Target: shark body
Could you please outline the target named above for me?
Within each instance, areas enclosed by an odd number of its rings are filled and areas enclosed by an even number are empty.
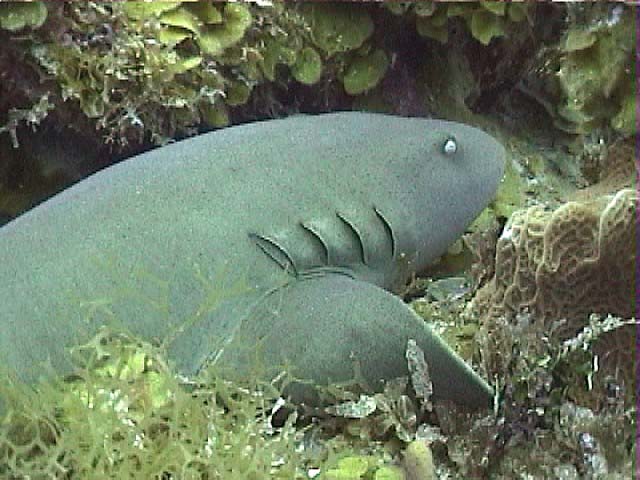
[[[36,382],[45,363],[64,374],[72,369],[68,348],[93,336],[102,324],[121,326],[143,338],[164,344],[178,371],[190,376],[212,362],[242,375],[257,350],[266,365],[290,364],[297,376],[318,383],[351,379],[355,359],[362,375],[375,391],[384,380],[406,374],[405,349],[410,338],[424,351],[434,385],[434,396],[478,407],[489,403],[491,389],[394,293],[414,273],[442,254],[491,199],[502,175],[505,151],[497,141],[478,129],[451,122],[351,112],[295,117],[234,127],[191,138],[139,155],[92,175],[0,228],[0,361],[25,382]]]

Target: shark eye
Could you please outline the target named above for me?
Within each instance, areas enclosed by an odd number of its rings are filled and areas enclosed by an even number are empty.
[[[458,147],[456,139],[454,137],[450,137],[445,140],[445,141],[442,146],[442,151],[445,155],[449,156],[453,156],[457,151]]]

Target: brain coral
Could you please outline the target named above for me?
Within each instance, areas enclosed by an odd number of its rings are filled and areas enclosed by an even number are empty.
[[[638,198],[634,189],[623,189],[612,195],[606,195],[587,202],[570,201],[551,212],[538,205],[518,212],[512,216],[498,241],[496,251],[496,270],[492,307],[511,317],[527,306],[537,319],[546,322],[564,318],[569,320],[567,327],[575,332],[581,326],[570,320],[584,318],[591,313],[610,313],[627,319],[633,315],[634,228],[635,204]]]
[[[588,325],[590,314],[611,315],[625,320],[634,317],[635,215],[638,196],[636,188],[627,188],[633,178],[629,173],[614,192],[603,187],[612,185],[609,178],[603,178],[600,183],[581,191],[570,201],[551,211],[537,205],[514,213],[497,241],[493,278],[477,292],[472,308],[480,314],[492,358],[488,358],[488,370],[503,371],[511,356],[501,348],[508,345],[501,333],[505,320],[514,326],[525,317],[542,325],[545,333],[562,340],[573,337]],[[635,333],[633,325],[627,325],[603,335],[595,345],[594,351],[600,358],[600,368],[603,374],[622,374],[625,379],[632,371]],[[619,175],[619,170],[614,170],[611,175]]]

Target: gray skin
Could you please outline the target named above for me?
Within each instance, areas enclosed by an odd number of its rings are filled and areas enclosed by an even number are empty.
[[[414,273],[442,254],[491,199],[503,174],[504,150],[498,142],[478,129],[451,122],[350,112],[311,116],[297,116],[233,127],[181,141],[123,161],[82,181],[0,228],[0,363],[25,382],[34,383],[50,367],[64,375],[72,370],[68,347],[87,340],[105,324],[162,344],[178,371],[190,376],[212,362],[232,376],[245,376],[259,356],[266,378],[286,363],[297,376],[321,384],[352,379],[356,363],[369,389],[379,390],[382,380],[408,374],[405,352],[409,338],[424,350],[434,385],[434,396],[475,407],[488,405],[492,390],[409,308],[394,294]],[[296,400],[307,398],[307,387],[289,387]]]

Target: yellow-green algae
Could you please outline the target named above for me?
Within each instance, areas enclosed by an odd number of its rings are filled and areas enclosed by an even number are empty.
[[[405,480],[406,476],[401,468],[382,465],[378,458],[371,456],[364,456],[346,456],[341,458],[320,477],[321,480]]]
[[[357,95],[368,91],[374,88],[384,76],[389,65],[389,59],[383,50],[378,49],[373,52],[362,57],[356,57],[348,66],[342,80],[346,92],[351,95]]]
[[[108,141],[122,141],[132,132],[138,132],[138,138],[150,133],[153,140],[159,143],[178,132],[189,132],[190,126],[212,118],[211,111],[219,111],[224,118],[226,106],[225,96],[233,96],[242,80],[239,76],[230,78],[212,65],[207,56],[220,55],[242,39],[252,20],[249,8],[243,4],[222,4],[215,6],[209,3],[183,5],[179,2],[124,2],[120,4],[98,4],[69,6],[77,21],[76,26],[89,36],[94,24],[86,18],[100,18],[107,24],[112,25],[110,37],[88,44],[77,42],[67,45],[43,42],[35,47],[33,53],[42,65],[57,78],[61,86],[63,98],[74,98],[79,101],[81,110],[90,118],[96,118],[99,126],[109,132]],[[215,119],[211,122],[216,126],[225,122]],[[164,118],[158,118],[159,112],[165,112]],[[233,61],[224,59],[221,64]]]
[[[385,4],[394,13],[400,15],[410,11],[415,17],[416,29],[420,35],[437,40],[445,44],[448,40],[449,19],[459,17],[463,19],[472,36],[484,45],[488,45],[493,38],[504,36],[507,30],[507,23],[512,22],[519,23],[526,19],[528,10],[532,6],[526,2],[479,1],[481,2],[453,2],[449,3],[421,2],[397,2]]]
[[[585,6],[585,10],[578,13],[585,18],[573,19],[563,38],[561,46],[562,55],[558,75],[558,79],[564,95],[564,103],[559,106],[558,114],[571,124],[575,132],[584,133],[600,127],[610,127],[627,136],[635,133],[635,106],[636,102],[634,89],[635,33],[635,19],[621,4],[614,8],[610,5]]]
[[[45,21],[47,17],[47,9],[43,1],[33,1],[31,2],[4,2],[0,3],[0,29],[3,29],[15,32],[23,29],[29,27],[36,29],[40,27]]]
[[[127,334],[104,328],[88,342],[72,349],[76,372],[69,377],[44,381],[34,388],[14,380],[10,372],[2,371],[0,394],[7,412],[0,420],[0,475],[4,478],[184,478],[256,480],[276,479],[339,478],[400,480],[405,478],[397,446],[390,450],[374,439],[351,442],[338,435],[333,438],[322,431],[333,423],[325,417],[325,427],[310,428],[296,422],[298,415],[292,410],[286,411],[277,382],[263,383],[248,378],[241,385],[224,380],[210,369],[191,379],[177,376],[166,362],[161,349]],[[375,415],[365,421],[374,425]],[[379,402],[386,398],[380,393]]]
[[[303,6],[302,12],[309,24],[313,41],[330,56],[360,48],[364,43],[374,32],[373,22],[368,12],[364,9],[356,5],[344,4],[326,4],[322,3],[316,4],[311,3]]]
[[[223,126],[231,122],[233,109],[247,104],[256,86],[272,82],[284,85],[296,81],[308,85],[316,84],[325,73],[330,78],[346,79],[347,92],[355,95],[373,88],[387,71],[386,55],[380,48],[368,56],[374,25],[367,5],[331,4],[294,6],[278,2],[261,5],[238,2],[228,3],[200,0],[196,2],[72,2],[56,5],[39,2],[1,5],[0,18],[7,29],[17,30],[26,26],[43,27],[22,38],[22,50],[30,57],[29,68],[49,79],[46,88],[53,107],[61,110],[61,115],[77,115],[76,108],[103,133],[105,142],[122,146],[150,141],[161,144],[177,136],[194,134],[200,125]],[[75,119],[76,125],[85,128],[81,119]]]
[[[268,386],[252,385],[244,389],[212,376],[198,382],[190,382],[173,375],[156,348],[122,334],[116,335],[103,330],[97,337],[75,351],[79,374],[67,381],[41,385],[37,393],[24,386],[5,385],[1,388],[13,408],[2,422],[0,437],[0,475],[7,478],[43,477],[88,478],[159,478],[163,477],[239,479],[304,478],[302,456],[294,446],[300,435],[294,431],[291,418],[280,428],[269,429],[269,410],[262,408],[272,392]]]
[[[342,3],[304,4],[274,4],[222,3],[201,0],[196,2],[84,2],[57,4],[43,2],[3,3],[0,18],[7,22],[4,28],[19,29],[20,37],[6,37],[28,53],[25,64],[49,80],[37,89],[48,95],[52,107],[81,131],[96,127],[104,136],[105,142],[121,145],[147,142],[164,143],[177,136],[191,135],[203,126],[221,127],[234,121],[235,111],[256,99],[256,87],[272,84],[287,89],[296,81],[308,85],[337,80],[348,94],[359,96],[380,85],[393,57],[375,26],[374,17],[389,9],[415,28],[420,35],[447,42],[453,24],[463,24],[471,37],[485,45],[529,28],[534,23],[536,6],[526,2],[468,2],[462,3],[394,2],[383,5]],[[569,12],[568,27],[559,49],[557,66],[556,101],[552,107],[558,125],[576,132],[588,132],[605,125],[628,136],[634,130],[634,91],[630,66],[633,31],[629,6],[571,6],[563,7]],[[459,85],[455,72],[445,65],[448,74],[439,74],[444,63],[433,50],[424,63],[437,71],[435,75]],[[34,89],[26,86],[13,97],[25,97],[35,104]],[[4,128],[16,138],[15,126],[0,118]],[[265,89],[259,102],[276,102]],[[447,98],[431,92],[438,103],[447,104]],[[585,11],[572,21],[572,11]],[[77,109],[92,121],[79,118]],[[23,104],[17,107],[26,112],[30,106]]]
[[[320,78],[322,71],[322,59],[316,50],[311,47],[305,47],[300,52],[295,62],[291,67],[291,71],[294,78],[301,83],[310,85],[316,83]]]

